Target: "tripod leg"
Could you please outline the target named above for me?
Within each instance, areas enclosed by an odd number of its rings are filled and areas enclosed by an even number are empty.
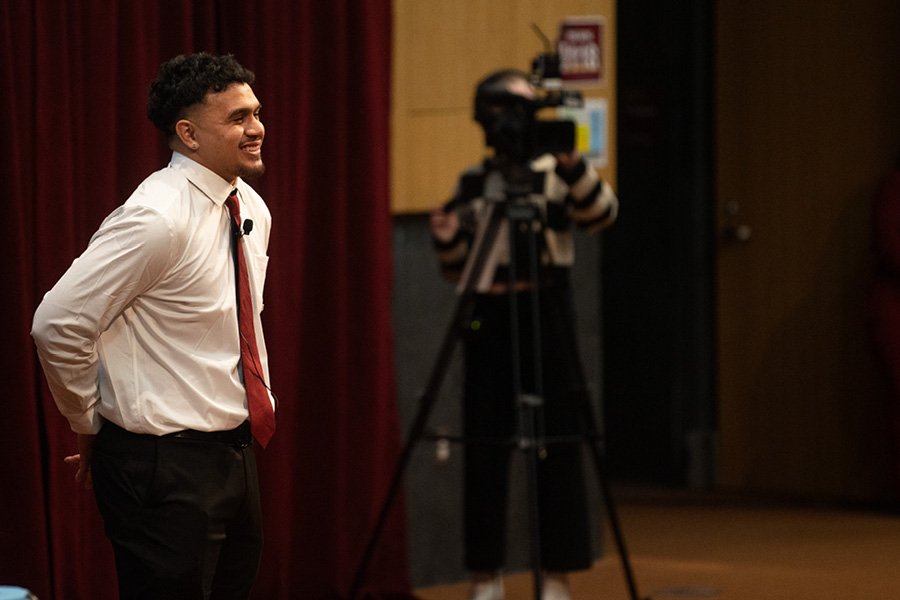
[[[525,451],[528,510],[530,533],[530,550],[534,600],[540,600],[543,586],[542,544],[540,528],[541,520],[538,496],[539,482],[538,463],[544,447],[543,431],[538,431],[538,420],[543,408],[543,387],[541,339],[539,260],[536,240],[534,234],[528,235],[528,271],[531,299],[529,309],[532,354],[530,358],[533,393],[529,394],[523,393],[521,350],[523,342],[519,328],[519,299],[515,290],[518,282],[516,257],[517,233],[521,227],[530,228],[538,215],[533,205],[521,202],[510,202],[507,206],[508,227],[509,269],[510,342],[513,378],[513,389],[519,408],[520,447]]]
[[[471,294],[461,298],[443,342],[434,368],[425,391],[420,401],[420,407],[411,427],[394,472],[376,522],[374,530],[367,545],[361,562],[356,572],[349,596],[350,600],[356,600],[358,594],[366,577],[369,566],[389,515],[390,510],[402,484],[403,476],[416,444],[423,436],[430,414],[437,399],[438,390],[452,358],[454,348],[460,336],[460,324],[462,316],[468,313],[471,306]]]
[[[387,521],[393,503],[400,489],[405,471],[417,442],[422,438],[431,412],[437,400],[439,389],[451,361],[454,349],[460,338],[461,327],[466,317],[470,314],[474,300],[474,291],[487,257],[487,251],[491,246],[499,228],[501,212],[494,209],[490,215],[487,226],[472,261],[472,267],[467,276],[463,290],[443,341],[423,394],[419,402],[420,408],[412,424],[378,515],[374,529],[368,541],[350,589],[349,600],[356,600],[364,582],[371,562]]]
[[[519,409],[526,412],[522,444],[526,453],[526,480],[529,510],[528,514],[531,539],[531,546],[530,551],[534,600],[540,600],[543,586],[543,574],[541,554],[541,539],[540,530],[541,520],[538,505],[538,488],[539,482],[538,465],[541,449],[537,443],[534,430],[534,412],[539,406],[529,406],[529,398],[525,397],[519,401],[527,406]]]
[[[594,464],[597,478],[612,534],[619,554],[624,575],[631,600],[640,600],[635,579],[617,511],[612,496],[604,464],[603,454],[599,447],[599,436],[593,409],[589,395],[585,392],[582,396],[586,434]]]
[[[392,506],[400,489],[404,474],[416,443],[421,438],[434,402],[434,398],[429,398],[423,402],[394,471],[386,496],[383,502],[372,534],[365,549],[363,557],[354,577],[349,596],[350,600],[356,600],[367,575],[368,569],[384,529]]]

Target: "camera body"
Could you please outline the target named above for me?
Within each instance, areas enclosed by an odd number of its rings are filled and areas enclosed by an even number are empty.
[[[576,148],[576,124],[570,120],[539,119],[537,113],[543,109],[564,106],[580,106],[584,103],[579,91],[562,89],[559,71],[559,56],[554,53],[542,53],[533,60],[531,75],[520,73],[535,89],[535,97],[530,98],[509,91],[505,85],[487,86],[476,93],[475,104],[475,120],[483,126],[487,145],[493,148],[498,155],[523,164],[545,153],[568,153]],[[508,71],[512,77],[517,71]]]

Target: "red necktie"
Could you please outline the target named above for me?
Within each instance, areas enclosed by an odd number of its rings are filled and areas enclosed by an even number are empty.
[[[275,432],[275,417],[264,380],[256,339],[247,267],[240,233],[242,221],[235,189],[225,202],[234,225],[238,282],[238,316],[243,377],[247,395],[252,434],[264,449]]]

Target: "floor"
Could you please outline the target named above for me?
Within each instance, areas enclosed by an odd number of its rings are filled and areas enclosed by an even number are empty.
[[[629,593],[619,555],[608,533],[603,558],[589,571],[572,575],[573,600],[668,600],[697,598],[715,600],[900,600],[900,515],[898,511],[853,510],[693,497],[694,498],[616,501],[638,596]],[[530,572],[505,577],[506,600],[532,599],[534,595]],[[422,600],[466,600],[467,584],[417,589],[416,594]]]

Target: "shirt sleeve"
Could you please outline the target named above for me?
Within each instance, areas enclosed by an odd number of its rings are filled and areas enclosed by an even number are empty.
[[[571,208],[572,218],[580,228],[592,233],[605,229],[616,220],[618,211],[618,198],[609,183],[599,177],[595,170],[583,159],[575,169],[567,171],[557,164],[556,173],[569,187],[569,194],[565,201]]]
[[[472,168],[460,177],[451,202],[442,210],[455,212],[459,225],[454,235],[448,239],[443,239],[431,228],[431,239],[433,248],[436,252],[442,275],[448,281],[455,282],[459,281],[469,256],[476,229],[476,217],[475,210],[472,205],[482,193],[484,188],[485,176],[483,171],[477,168]]]
[[[97,433],[101,424],[95,409],[99,399],[99,362],[97,344],[102,334],[139,294],[145,291],[165,272],[173,257],[174,228],[157,212],[142,206],[123,206],[112,213],[101,225],[83,254],[77,258],[58,282],[45,296],[35,313],[32,330],[39,358],[56,404],[76,433]]]

